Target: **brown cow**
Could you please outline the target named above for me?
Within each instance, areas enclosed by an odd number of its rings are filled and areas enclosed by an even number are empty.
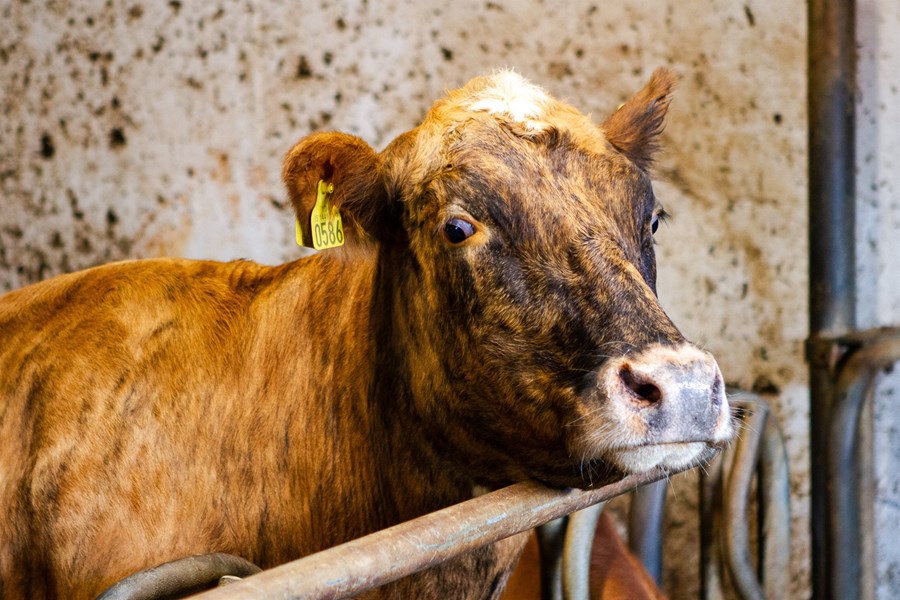
[[[674,77],[663,70],[600,127],[510,71],[478,78],[436,103],[420,126],[396,139],[379,155],[360,139],[339,133],[314,133],[288,152],[282,174],[306,240],[317,234],[309,221],[320,181],[334,186],[330,201],[343,217],[346,246],[280,266],[166,259],[116,263],[56,278],[9,293],[0,301],[0,596],[87,598],[134,571],[178,557],[221,550],[269,567],[472,497],[474,486],[494,488],[531,477],[556,486],[596,486],[650,467],[678,468],[705,460],[733,434],[720,371],[711,355],[686,342],[656,302],[653,234],[660,211],[646,174],[668,104]],[[391,597],[496,598],[526,538],[517,536],[383,588],[378,594]]]

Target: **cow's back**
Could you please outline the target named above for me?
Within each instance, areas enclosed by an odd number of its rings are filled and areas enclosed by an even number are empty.
[[[298,366],[314,364],[309,340],[293,331],[315,332],[301,303],[308,295],[303,271],[315,268],[315,261],[269,269],[250,263],[156,260],[119,263],[61,277],[13,292],[0,299],[0,498],[0,579],[2,596],[43,595],[43,590],[17,590],[18,581],[55,581],[62,587],[47,593],[94,593],[108,584],[109,564],[121,564],[121,575],[176,556],[216,550],[234,552],[263,564],[276,564],[316,547],[316,542],[297,539],[296,527],[286,522],[291,494],[303,496],[315,473],[301,474],[305,454],[320,456],[325,449],[304,447],[304,434],[320,439],[313,423],[322,422],[302,401],[317,394],[313,382]]]

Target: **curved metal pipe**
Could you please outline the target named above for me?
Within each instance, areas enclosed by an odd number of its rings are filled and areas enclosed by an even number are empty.
[[[699,600],[706,600],[719,597],[715,592],[719,589],[718,585],[722,580],[720,571],[721,563],[719,538],[718,534],[720,520],[722,512],[724,458],[723,454],[719,454],[702,471],[699,480],[700,540],[700,554],[699,575],[700,579]]]
[[[571,514],[569,520],[563,553],[562,589],[565,600],[589,600],[590,592],[589,586],[591,553],[598,522],[606,503],[602,502]]]
[[[701,481],[701,598],[718,597],[723,594],[722,582],[731,581],[738,596],[743,599],[776,598],[783,597],[789,581],[789,562],[791,546],[790,485],[787,457],[782,434],[765,401],[757,395],[739,390],[729,390],[729,396],[733,406],[742,414],[743,425],[739,439],[724,457],[719,457],[706,469]],[[748,516],[753,473],[757,474],[758,560],[755,568],[752,558]],[[726,569],[731,577],[724,577]]]
[[[568,516],[564,516],[544,524],[536,529],[540,560],[540,583],[542,600],[563,600],[563,557],[567,534]]]
[[[760,549],[760,569],[766,595],[770,599],[778,598],[787,591],[790,578],[791,533],[790,482],[787,454],[782,433],[774,418],[767,418],[763,436],[758,473],[759,482],[761,518]]]
[[[766,596],[759,583],[750,554],[748,523],[747,514],[752,480],[760,454],[760,444],[768,417],[768,409],[764,404],[756,402],[752,406],[750,416],[745,422],[734,448],[734,458],[727,484],[725,503],[725,518],[723,524],[723,545],[726,551],[726,562],[735,585],[741,597],[750,600],[765,600]]]
[[[136,573],[116,583],[101,594],[96,600],[158,600],[164,598],[184,597],[214,587],[222,577],[231,576],[244,577],[261,572],[259,567],[242,558],[224,553],[214,553],[188,557],[168,562]]]
[[[828,548],[830,567],[827,574],[829,595],[834,598],[859,598],[861,591],[861,569],[860,558],[862,554],[860,528],[859,471],[856,453],[858,442],[859,418],[864,401],[870,396],[877,374],[900,359],[900,331],[893,339],[883,339],[851,353],[839,373],[832,407],[827,450],[827,485],[828,503],[827,526],[831,536]]]
[[[668,486],[668,480],[661,480],[637,490],[633,493],[630,506],[628,528],[629,548],[639,557],[648,573],[659,587],[661,585],[663,568],[662,535],[664,527],[665,503]]]

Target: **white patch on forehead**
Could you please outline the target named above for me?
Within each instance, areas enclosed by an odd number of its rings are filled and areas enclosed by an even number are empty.
[[[529,130],[541,130],[547,125],[541,122],[553,99],[543,90],[513,71],[503,70],[490,75],[486,86],[473,94],[463,105],[467,109],[474,112],[486,112],[492,115],[498,115],[525,126]]]

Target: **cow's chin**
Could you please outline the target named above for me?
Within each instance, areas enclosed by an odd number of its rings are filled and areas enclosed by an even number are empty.
[[[559,465],[552,469],[534,469],[530,477],[552,487],[567,488],[594,489],[617,482],[629,475],[660,469],[666,473],[675,473],[704,464],[713,458],[725,444],[703,441],[689,441],[638,445],[624,448],[608,449],[599,453],[594,449],[595,459],[588,458],[563,468]],[[589,451],[579,454],[587,457],[593,452]]]
[[[715,451],[706,442],[685,442],[681,443],[669,443],[643,446],[612,452],[608,459],[620,469],[627,473],[632,473],[648,471],[657,467],[675,471],[688,468],[702,463],[709,459]]]
[[[601,457],[574,465],[572,471],[567,474],[555,473],[543,473],[536,478],[553,487],[575,487],[583,489],[593,489],[614,483],[629,475],[659,469],[667,473],[674,473],[704,464],[713,458],[724,444],[699,441],[641,445],[628,448],[620,448],[604,452]]]

